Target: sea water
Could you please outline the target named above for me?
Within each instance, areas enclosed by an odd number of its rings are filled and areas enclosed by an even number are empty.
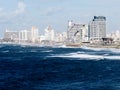
[[[96,48],[98,49],[92,48],[79,48],[59,47],[47,47],[31,46],[11,45],[0,45],[0,90],[120,90],[120,49],[106,49]]]

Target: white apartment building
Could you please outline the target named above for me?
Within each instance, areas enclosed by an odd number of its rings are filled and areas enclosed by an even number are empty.
[[[37,28],[33,26],[31,30],[26,30],[16,31],[12,31],[6,30],[4,33],[4,40],[8,40],[11,41],[12,40],[16,42],[23,42],[30,41],[34,43],[38,41],[39,35],[38,28]]]
[[[12,40],[16,42],[17,41],[19,41],[19,32],[17,31],[12,31],[6,30],[4,33],[4,40],[11,41]]]
[[[39,32],[37,27],[33,26],[31,30],[31,40],[33,43],[37,41],[39,36]]]
[[[84,24],[78,24],[74,23],[71,21],[70,20],[68,24],[67,37],[67,41],[70,43],[76,43],[87,42],[88,40],[88,25]]]
[[[106,38],[106,17],[102,16],[94,16],[94,18],[90,23],[88,27],[89,27],[89,32],[88,33],[90,40],[98,40],[98,41],[102,38]]]
[[[45,30],[45,40],[52,41],[56,40],[55,39],[55,33],[51,26],[48,26]]]
[[[19,41],[30,41],[31,35],[30,36],[30,31],[26,30],[21,30],[19,33]]]

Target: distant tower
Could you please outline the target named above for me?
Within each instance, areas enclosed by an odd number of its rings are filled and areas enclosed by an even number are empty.
[[[37,27],[33,26],[31,30],[31,41],[34,42],[38,39],[39,34],[38,29]]]
[[[48,26],[45,30],[45,36],[46,40],[50,41],[54,41],[55,39],[55,33],[52,27],[50,26]]]
[[[101,38],[105,38],[106,36],[106,17],[102,16],[94,16],[94,19],[90,22],[89,27],[89,38],[92,40],[98,39],[99,41]]]

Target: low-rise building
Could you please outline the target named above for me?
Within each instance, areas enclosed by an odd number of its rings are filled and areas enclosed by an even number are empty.
[[[14,42],[18,42],[19,40],[19,32],[17,31],[12,31],[6,30],[4,33],[4,39],[3,37],[4,41],[9,42],[10,41]]]
[[[107,35],[107,37],[112,38],[115,44],[120,44],[120,30],[118,30],[114,32]]]

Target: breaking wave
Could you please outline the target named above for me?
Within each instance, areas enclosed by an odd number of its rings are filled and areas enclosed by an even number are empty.
[[[100,55],[96,55],[84,54],[84,52],[79,52],[75,53],[64,54],[60,54],[49,56],[50,57],[55,57],[68,58],[74,58],[81,59],[85,59],[90,60],[88,59],[93,60],[102,60],[106,59],[113,60],[120,60],[120,56],[109,56],[109,54]]]

